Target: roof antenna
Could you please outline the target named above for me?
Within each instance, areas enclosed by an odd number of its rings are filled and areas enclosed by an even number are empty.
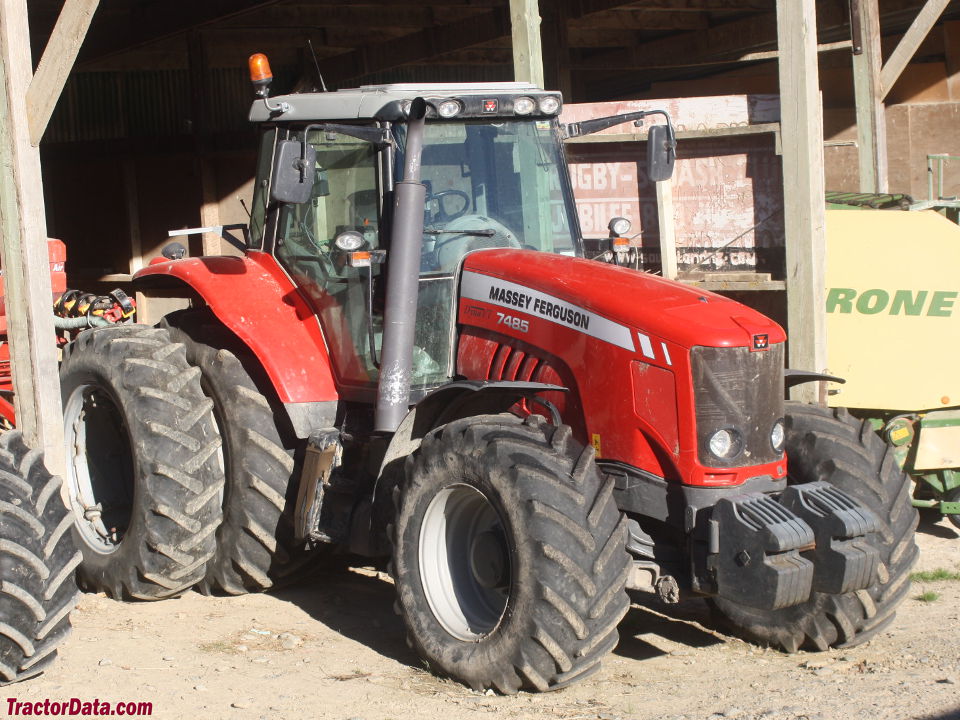
[[[312,44],[312,40],[309,38],[307,38],[307,42],[310,49],[313,61],[320,81],[323,92],[329,92],[326,86],[321,72],[319,66],[316,54]]]

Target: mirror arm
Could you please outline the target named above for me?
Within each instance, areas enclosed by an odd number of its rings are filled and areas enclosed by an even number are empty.
[[[564,129],[566,138],[572,138],[592,134],[620,124],[633,121],[638,123],[648,116],[658,114],[663,115],[666,121],[671,142],[671,152],[675,147],[675,133],[669,115],[665,110],[638,111],[611,116],[591,119],[575,123],[567,124]]]

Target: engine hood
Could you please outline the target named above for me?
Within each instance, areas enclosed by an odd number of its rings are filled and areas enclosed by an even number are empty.
[[[787,336],[779,325],[757,311],[720,295],[640,272],[595,261],[541,252],[509,249],[491,249],[471,253],[464,259],[463,271],[483,274],[558,298],[572,305],[689,348],[694,346],[727,347],[750,345],[756,335],[766,335],[769,343],[783,342]]]

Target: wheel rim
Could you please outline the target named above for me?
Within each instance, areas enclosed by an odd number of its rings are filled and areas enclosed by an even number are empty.
[[[76,525],[86,545],[98,553],[109,554],[117,550],[130,523],[134,500],[133,459],[130,444],[121,413],[112,398],[101,389],[91,385],[80,385],[70,395],[64,408],[67,467],[67,479],[71,507]]]
[[[419,545],[421,580],[426,598],[436,620],[451,636],[466,641],[475,641],[493,632],[503,617],[510,594],[512,569],[502,518],[486,496],[472,486],[456,485],[444,489],[433,498],[426,511],[421,527]]]

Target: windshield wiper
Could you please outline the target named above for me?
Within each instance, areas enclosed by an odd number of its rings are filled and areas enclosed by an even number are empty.
[[[485,237],[493,237],[496,233],[496,231],[492,229],[480,229],[472,230],[468,229],[464,230],[442,230],[424,230],[423,235],[455,234]]]

